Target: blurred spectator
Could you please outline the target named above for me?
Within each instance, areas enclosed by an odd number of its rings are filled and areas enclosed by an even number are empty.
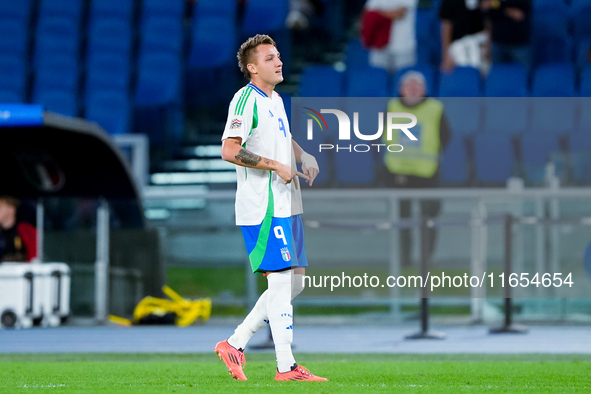
[[[296,29],[303,30],[309,28],[310,24],[310,20],[316,15],[316,6],[312,0],[289,0],[289,11],[288,15],[286,19],[286,26],[291,29]]]
[[[396,188],[432,188],[440,186],[440,173],[439,169],[441,154],[451,139],[451,132],[444,111],[444,105],[438,100],[426,97],[426,82],[422,73],[415,71],[408,71],[401,77],[399,89],[400,98],[389,100],[387,112],[408,113],[415,115],[417,119],[417,125],[409,130],[416,137],[417,141],[412,140],[399,130],[392,135],[392,140],[386,143],[400,144],[404,147],[403,151],[394,153],[387,151],[384,156],[384,161],[387,171],[385,183],[387,187]],[[411,229],[401,229],[400,234],[400,252],[401,264],[407,266],[411,265],[411,254],[412,248]],[[441,207],[441,201],[434,199],[422,199],[420,203],[421,215],[431,218],[438,217]],[[399,204],[400,218],[405,219],[410,218],[412,214],[411,200],[402,199]],[[430,258],[434,250],[437,232],[436,228],[430,228],[428,249]],[[408,119],[401,119],[400,123],[408,123]]]
[[[17,221],[17,210],[20,204],[19,200],[15,198],[7,196],[0,196],[0,261],[21,262],[29,262],[37,256],[37,232],[35,227],[28,223]]]
[[[392,21],[387,45],[382,49],[370,48],[369,58],[369,62],[371,66],[382,68],[389,72],[393,72],[406,67],[413,66],[416,62],[416,37],[415,33],[416,19],[416,11],[418,0],[367,0],[365,7],[365,12],[375,11],[383,17],[390,19]]]
[[[522,64],[525,68],[529,70],[531,66],[531,56],[530,37],[532,0],[482,0],[482,8],[489,20],[492,26],[492,38],[491,59],[493,63],[512,62],[516,62]]]
[[[487,65],[485,50],[488,40],[488,36],[484,29],[484,20],[483,13],[479,5],[479,0],[442,0],[439,11],[439,16],[441,20],[441,33],[442,55],[441,70],[445,72],[450,72],[457,66],[470,66],[478,68],[482,71],[486,71]]]

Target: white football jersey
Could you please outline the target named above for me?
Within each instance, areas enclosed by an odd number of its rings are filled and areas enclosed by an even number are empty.
[[[221,141],[231,137],[240,137],[244,148],[259,156],[277,161],[295,168],[295,157],[293,152],[292,139],[287,117],[281,97],[274,90],[272,97],[268,97],[260,88],[250,82],[236,93],[230,104],[226,126]],[[237,191],[235,204],[237,225],[260,225],[266,216],[285,218],[302,213],[301,193],[299,188],[295,189],[294,181],[290,184],[283,184],[281,179],[274,171],[249,168],[237,165]]]

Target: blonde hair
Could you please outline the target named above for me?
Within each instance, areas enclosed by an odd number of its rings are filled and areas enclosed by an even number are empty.
[[[9,196],[0,196],[0,202],[5,202],[6,204],[11,206],[15,208],[18,208],[20,204],[20,200],[16,198]]]
[[[269,35],[258,34],[254,36],[249,38],[241,45],[237,54],[239,68],[247,79],[251,79],[250,73],[248,70],[247,65],[253,62],[253,57],[256,52],[256,48],[260,45],[264,44],[276,46],[275,42]]]

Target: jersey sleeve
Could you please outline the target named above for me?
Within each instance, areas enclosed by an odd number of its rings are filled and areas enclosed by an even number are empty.
[[[248,140],[252,132],[252,129],[257,127],[254,121],[255,111],[255,98],[252,89],[245,89],[242,91],[235,95],[229,107],[227,120],[222,138],[222,140],[234,137],[240,137],[243,145]]]

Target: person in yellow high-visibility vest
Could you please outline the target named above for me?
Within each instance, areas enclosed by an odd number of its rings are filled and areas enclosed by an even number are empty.
[[[399,90],[400,97],[391,99],[388,103],[387,112],[410,113],[417,117],[417,125],[408,130],[416,137],[417,141],[412,140],[401,130],[394,130],[389,144],[399,144],[403,146],[402,152],[392,152],[386,151],[384,155],[384,163],[387,170],[384,183],[386,187],[399,188],[432,188],[440,186],[439,167],[441,154],[451,138],[451,132],[445,114],[443,104],[438,100],[427,97],[426,82],[422,73],[412,70],[405,73],[400,79]],[[401,229],[400,235],[401,265],[408,266],[412,264],[412,242],[410,229]],[[438,216],[441,209],[441,202],[435,199],[420,200],[421,215],[431,218]],[[412,214],[411,200],[403,199],[400,203],[400,219],[410,218]],[[429,228],[429,257],[433,254],[436,238],[436,228]],[[408,118],[400,119],[399,123],[408,123]]]

